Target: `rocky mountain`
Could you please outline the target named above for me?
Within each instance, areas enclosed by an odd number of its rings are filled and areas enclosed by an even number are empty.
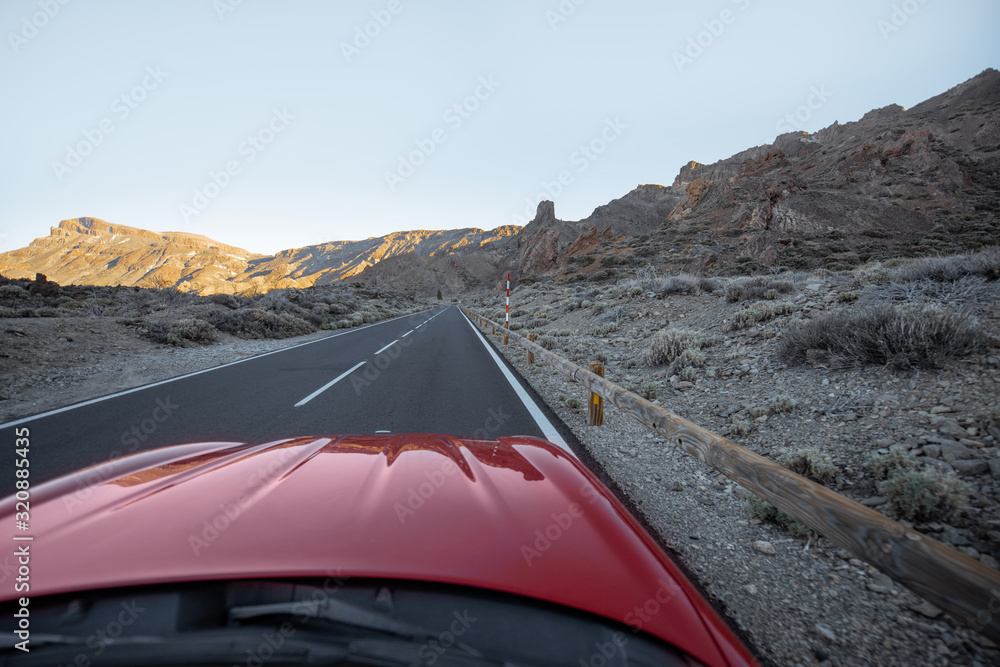
[[[642,185],[624,197],[599,208],[587,219],[572,223],[556,219],[551,201],[540,204],[537,215],[516,239],[518,249],[516,269],[520,275],[550,275],[572,279],[615,273],[606,269],[617,264],[652,263],[666,270],[684,269],[708,272],[745,272],[771,267],[844,269],[874,258],[956,252],[1000,243],[1000,72],[990,69],[947,92],[907,110],[895,105],[870,112],[858,121],[828,127],[812,134],[801,132],[779,135],[772,144],[752,148],[710,165],[693,162],[684,165],[670,186]]]
[[[261,256],[193,234],[150,232],[90,218],[69,219],[25,248],[0,255],[0,273],[10,277],[31,277],[38,271],[61,283],[167,286],[203,293],[260,291],[352,280],[380,290],[393,289],[412,294],[442,291],[454,293],[485,286],[495,287],[508,270],[515,276],[564,280],[601,280],[619,275],[622,266],[718,273],[748,273],[770,267],[846,269],[872,259],[960,252],[1000,243],[1000,72],[989,70],[909,110],[893,105],[872,111],[856,122],[835,124],[814,133],[796,132],[779,135],[773,143],[749,149],[713,164],[686,163],[669,186],[647,184],[597,209],[583,221],[558,220],[553,202],[540,203],[535,218],[524,227],[400,232],[360,241],[337,241]]]
[[[360,241],[340,241],[281,251],[273,256],[260,255],[198,235],[173,232],[159,233],[110,223],[94,218],[64,220],[50,231],[50,235],[35,240],[25,248],[0,254],[0,274],[10,278],[31,277],[40,272],[60,284],[131,285],[151,287],[174,287],[203,294],[259,292],[277,288],[304,287],[352,278],[388,259],[403,255],[428,265],[450,266],[439,259],[446,256],[453,259],[481,253],[493,243],[513,236],[521,229],[514,226],[501,227],[491,231],[475,229],[399,232]],[[441,281],[457,290],[467,288],[478,272],[471,270],[466,281],[445,275]],[[384,285],[384,280],[373,278],[370,282]],[[414,281],[423,285],[427,279]]]

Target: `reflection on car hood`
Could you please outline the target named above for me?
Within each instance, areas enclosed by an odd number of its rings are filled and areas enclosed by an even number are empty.
[[[422,580],[487,588],[563,604],[643,628],[710,664],[742,661],[742,647],[734,648],[721,621],[629,515],[587,470],[556,446],[534,438],[503,438],[498,441],[462,440],[446,436],[399,434],[294,439],[264,444],[204,443],[154,450],[104,464],[39,486],[32,492],[31,595],[180,581],[258,577],[366,577]],[[0,502],[0,514],[14,512],[13,497]],[[11,586],[2,594],[14,598]]]

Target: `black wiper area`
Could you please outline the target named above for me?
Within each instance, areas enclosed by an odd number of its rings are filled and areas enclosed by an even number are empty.
[[[87,637],[47,635],[32,638],[32,649],[30,653],[5,649],[0,659],[0,666],[17,666],[73,664],[83,654],[88,660],[87,664],[115,667],[162,667],[180,665],[203,665],[207,666],[241,664],[250,656],[259,654],[262,645],[260,627],[229,630],[193,632],[170,636],[118,638],[102,645],[99,654],[87,649]],[[267,652],[269,667],[304,665],[343,665],[351,653],[348,642],[331,640],[315,633],[308,636],[290,637],[277,647],[270,646]]]
[[[237,621],[276,616],[286,617],[291,616],[303,621],[320,619],[351,626],[390,634],[411,639],[426,639],[433,635],[426,630],[329,597],[320,601],[303,601],[237,606],[229,609],[229,621]]]
[[[32,599],[30,622],[30,654],[15,648],[17,620],[9,611],[16,603],[0,603],[0,661],[0,666],[76,665],[130,667],[265,665],[271,667],[307,665],[477,667],[577,666],[598,663],[596,656],[610,664],[632,667],[659,665],[689,667],[699,663],[663,642],[614,621],[534,599],[471,587],[399,580],[350,579],[332,575],[326,578],[229,580],[159,584],[102,591],[86,591]]]

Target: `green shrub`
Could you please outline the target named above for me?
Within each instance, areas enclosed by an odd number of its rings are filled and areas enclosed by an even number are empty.
[[[909,451],[898,448],[893,448],[886,454],[880,454],[876,452],[869,453],[866,457],[864,462],[865,466],[876,481],[881,481],[886,479],[893,470],[915,470],[919,468],[919,464],[913,455]]]
[[[680,369],[677,373],[679,378],[684,381],[693,382],[697,379],[698,373],[696,369],[690,366],[685,366]]]
[[[829,456],[815,449],[804,449],[785,454],[780,458],[779,463],[793,472],[823,484],[830,482],[835,478],[836,470]]]
[[[790,396],[782,394],[773,398],[769,404],[769,411],[774,414],[789,412],[795,408],[796,402]]]
[[[673,368],[682,368],[686,367],[693,368],[704,368],[707,356],[699,348],[693,347],[683,349],[673,362]]]
[[[969,492],[968,488],[955,475],[943,473],[935,469],[913,470],[898,468],[889,472],[888,477],[879,487],[881,493],[889,499],[890,510],[897,516],[913,521],[934,521],[948,518],[959,510],[964,504]]]
[[[647,380],[640,385],[639,392],[640,395],[647,400],[652,400],[656,398],[658,393],[657,383]]]
[[[579,399],[575,397],[570,397],[566,402],[567,406],[573,409],[576,409],[580,407],[581,403]]]

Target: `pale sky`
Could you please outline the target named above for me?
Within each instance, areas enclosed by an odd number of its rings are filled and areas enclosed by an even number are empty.
[[[6,0],[0,6],[0,79],[3,159],[0,163],[0,251],[22,247],[65,218],[86,216],[157,231],[186,231],[262,253],[331,240],[358,239],[407,229],[485,228],[528,222],[539,198],[553,199],[560,219],[579,219],[643,182],[669,185],[687,160],[709,163],[773,140],[778,133],[858,120],[868,110],[894,103],[910,107],[992,67],[1000,67],[1000,3],[990,0],[848,0],[821,3],[751,0],[674,1],[546,0]]]

